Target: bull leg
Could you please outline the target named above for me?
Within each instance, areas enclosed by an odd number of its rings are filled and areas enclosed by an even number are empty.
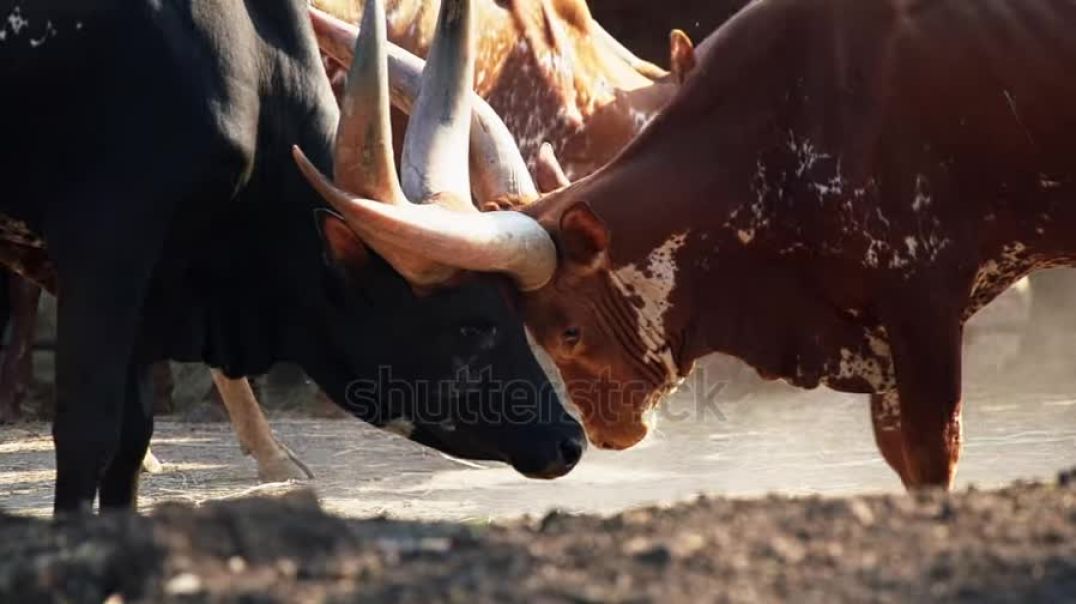
[[[18,277],[12,273],[2,269],[0,273],[0,335],[4,332],[7,326],[11,324],[13,315],[12,308],[11,282]],[[0,368],[0,424],[17,422],[21,413],[19,407],[13,404],[13,398],[5,394],[11,388],[10,379],[6,375],[2,368]],[[10,354],[11,348],[10,343],[3,356],[5,361]],[[14,332],[9,341],[14,342]]]
[[[0,423],[17,420],[20,414],[21,403],[32,383],[33,366],[32,361],[32,349],[38,305],[41,291],[40,286],[13,274],[8,276],[9,285],[11,336],[0,367]]]
[[[174,412],[175,408],[173,399],[174,381],[170,364],[166,359],[153,364],[151,368],[151,378],[153,385],[153,414],[166,414]],[[141,465],[142,471],[148,474],[157,474],[163,472],[163,465],[148,447]]]
[[[154,388],[154,410],[155,414],[169,414],[175,412],[175,405],[173,397],[175,385],[171,364],[166,360],[156,362],[152,366],[151,371]]]
[[[143,199],[108,195],[109,203],[117,202],[105,211],[99,211],[88,186],[83,194],[86,201],[52,223],[46,223],[45,235],[56,266],[59,287],[56,360],[56,409],[53,428],[56,462],[55,511],[61,513],[91,510],[102,477],[120,447],[130,367],[144,299],[164,226],[156,221],[169,214],[155,204],[122,203],[124,199]],[[100,233],[114,233],[111,239],[101,241]],[[132,233],[131,224],[142,226]]]
[[[120,445],[126,392],[126,370],[131,354],[137,315],[132,309],[136,302],[120,303],[124,298],[133,297],[134,292],[110,292],[107,288],[89,289],[88,285],[80,288],[67,288],[59,300],[57,349],[56,354],[56,411],[53,427],[57,471],[56,480],[55,509],[57,513],[90,510],[98,488],[98,483]]]
[[[875,441],[885,461],[898,475],[907,488],[910,484],[904,461],[903,437],[901,431],[899,400],[897,392],[893,391],[882,394],[873,394],[870,398],[870,408]]]
[[[888,327],[898,387],[900,432],[903,445],[904,482],[910,488],[934,486],[951,487],[961,448],[961,346],[962,328],[957,313],[942,313],[938,308],[922,309],[918,313],[906,307]]]
[[[138,481],[143,460],[146,456],[153,430],[153,410],[154,390],[150,370],[144,366],[136,366],[129,369],[123,407],[119,444],[100,482],[100,508],[133,508],[137,501]]]
[[[153,415],[174,413],[175,408],[173,399],[174,381],[170,363],[166,360],[155,362],[151,367],[150,372],[153,388]],[[142,471],[148,474],[157,474],[163,472],[163,465],[148,447],[141,465]]]
[[[313,478],[313,474],[293,452],[275,438],[251,388],[249,381],[245,379],[230,379],[216,370],[211,370],[212,377],[228,413],[243,452],[252,455],[257,462],[259,479],[266,482],[276,482],[295,479],[299,480]]]

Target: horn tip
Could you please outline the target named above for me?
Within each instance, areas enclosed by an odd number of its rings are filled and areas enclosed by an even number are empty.
[[[291,147],[291,153],[294,160],[301,164],[310,164],[309,160],[301,148],[298,144],[293,144]]]
[[[318,181],[324,179],[320,172],[312,163],[299,146],[293,144],[291,150],[292,156],[299,170],[307,180],[316,186]]]

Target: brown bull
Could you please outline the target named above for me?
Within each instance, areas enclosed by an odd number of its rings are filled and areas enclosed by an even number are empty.
[[[348,195],[312,178],[370,245],[403,263],[511,273],[519,286],[529,328],[562,370],[594,442],[607,447],[628,447],[644,436],[643,414],[686,375],[697,358],[717,350],[739,357],[766,374],[798,385],[872,394],[876,434],[884,455],[908,486],[951,484],[961,445],[961,340],[964,321],[1014,281],[1035,268],[1076,264],[1076,48],[1076,4],[1062,0],[761,0],[748,6],[709,39],[698,67],[673,102],[609,166],[528,206],[523,213],[447,216],[444,208],[389,205]],[[544,236],[556,249],[540,246]]]

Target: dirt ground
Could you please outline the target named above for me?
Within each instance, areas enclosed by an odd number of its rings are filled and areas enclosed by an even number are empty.
[[[901,493],[899,481],[880,458],[873,441],[866,402],[860,396],[843,396],[824,390],[812,392],[789,391],[696,409],[690,387],[659,417],[656,433],[641,445],[624,452],[588,450],[577,469],[556,481],[529,481],[502,464],[461,462],[349,418],[333,420],[270,416],[275,431],[314,472],[313,486],[328,511],[357,518],[383,514],[402,519],[483,522],[558,509],[574,513],[613,513],[643,505],[678,501],[704,493],[755,498],[773,492],[787,495]],[[1025,387],[1018,393],[1004,394],[995,389],[971,391],[967,404],[964,453],[958,475],[958,486],[998,487],[1019,479],[1049,479],[1058,469],[1076,464],[1076,399],[1068,393]],[[280,485],[259,485],[253,460],[242,455],[227,422],[195,423],[167,419],[159,421],[152,447],[164,465],[162,473],[142,477],[142,510],[170,501],[201,503],[287,488]],[[32,423],[0,428],[0,510],[47,517],[51,512],[54,462],[48,424]]]
[[[685,601],[750,602],[780,601],[815,602],[849,601],[1060,602],[1076,600],[1076,487],[1052,485],[1018,485],[996,491],[943,494],[747,499],[704,498],[666,508],[637,509],[608,517],[549,514],[542,519],[500,523],[428,523],[382,519],[351,520],[324,513],[310,494],[211,503],[200,507],[183,504],[161,505],[151,516],[117,515],[48,521],[0,514],[0,601],[137,602],[306,602],[379,601],[418,602],[662,602]]]

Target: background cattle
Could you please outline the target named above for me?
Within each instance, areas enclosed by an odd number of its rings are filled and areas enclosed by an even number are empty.
[[[3,272],[0,276],[0,333],[9,330],[9,335],[0,364],[0,424],[15,422],[21,417],[21,404],[31,388],[33,372],[33,336],[41,290],[37,285],[14,274]]]
[[[549,142],[570,180],[588,174],[611,160],[677,90],[679,82],[661,69],[634,56],[592,18],[585,0],[524,0],[501,4],[491,0],[474,0],[475,17],[481,35],[476,52],[475,91],[490,104],[514,136],[525,159],[534,170],[542,143]],[[426,56],[432,39],[434,20],[439,3],[413,0],[391,0],[386,4],[389,41],[420,57]],[[362,0],[315,0],[313,4],[348,24],[354,24],[363,7]],[[318,27],[323,49],[341,56],[349,52],[351,45],[327,38],[338,30]],[[672,65],[675,72],[691,62],[688,46],[675,55],[686,65]],[[394,124],[398,148],[403,124],[398,120]],[[335,57],[346,64],[348,56]]]

